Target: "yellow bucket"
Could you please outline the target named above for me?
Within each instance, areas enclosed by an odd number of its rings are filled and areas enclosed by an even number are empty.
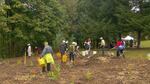
[[[40,66],[44,66],[45,64],[45,60],[42,58],[38,58],[38,62]]]
[[[66,63],[68,59],[68,57],[65,53],[62,58],[62,62]]]
[[[59,52],[57,52],[56,55],[58,58],[59,59],[61,59],[61,53]]]

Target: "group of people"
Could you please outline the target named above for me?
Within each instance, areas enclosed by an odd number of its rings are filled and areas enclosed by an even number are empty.
[[[42,72],[45,72],[47,67],[47,71],[51,71],[51,67],[52,65],[54,69],[55,68],[54,53],[52,47],[47,43],[49,42],[44,42],[44,48],[40,55],[40,61],[41,59],[44,63],[43,62],[44,66],[42,66]],[[76,42],[73,42],[69,44],[68,41],[63,40],[60,44],[59,49],[60,54],[61,52],[61,63],[63,63],[62,59],[65,54],[68,53],[69,59],[72,64],[74,64],[76,53],[75,55],[75,51],[76,51],[78,47]],[[32,53],[31,46],[31,44],[26,45],[28,46],[27,49],[28,57],[31,57]]]
[[[54,53],[52,47],[47,43],[49,42],[44,42],[44,48],[40,55],[40,61],[41,59],[43,63],[41,64],[43,64],[42,67],[42,72],[46,72],[46,67],[47,69],[47,71],[51,71],[51,66],[55,67],[54,64],[55,64],[53,56],[54,56]],[[31,57],[32,53],[32,51],[31,44],[26,45],[28,46],[27,49],[27,53],[28,57]],[[36,52],[34,53],[38,54],[39,52],[38,53],[38,49],[39,48],[35,47]]]
[[[91,43],[91,39],[89,37],[86,41],[85,39],[84,46],[85,50],[89,56],[90,51],[92,47]],[[102,51],[102,55],[104,55],[104,49],[106,45],[105,44],[105,39],[104,41],[103,37],[98,38],[100,39],[99,46],[100,47]]]
[[[46,65],[42,66],[42,72],[45,72],[46,70],[47,67],[47,71],[51,71],[51,66],[56,67],[54,66],[55,62],[53,57],[54,55],[54,53],[52,47],[47,43],[49,42],[44,42],[44,48],[40,55],[40,59],[44,61],[45,62],[44,64]],[[79,46],[78,47],[76,42],[71,42],[69,45],[69,42],[64,40],[60,43],[59,50],[60,54],[61,52],[61,63],[63,63],[62,59],[65,54],[68,53],[69,59],[72,64],[74,64],[75,59],[76,55],[75,51],[76,52],[78,50]],[[125,49],[125,42],[121,39],[119,40],[118,40],[115,47],[113,48],[116,48],[117,53],[117,57],[119,57],[121,54],[124,58],[123,50]],[[106,44],[104,39],[103,38],[103,37],[98,38],[100,39],[100,43],[99,43],[102,53],[102,55],[104,55],[105,49]],[[91,48],[91,40],[89,37],[84,43],[85,50],[88,52],[90,52]],[[30,57],[32,53],[31,50],[31,46],[32,45],[28,44],[27,53],[28,51],[28,56]]]
[[[124,58],[123,50],[125,49],[125,40],[123,39],[121,39],[117,41],[115,45],[114,46],[111,42],[109,46],[111,46],[108,48],[115,48],[117,52],[116,53],[118,54],[116,54],[118,58],[120,55],[123,55]],[[100,50],[101,51],[103,56],[105,55],[105,49],[106,51],[105,47],[106,49],[106,43],[103,37],[98,38],[100,39],[100,40],[99,44],[98,42]],[[91,49],[91,40],[89,37],[84,43],[84,45],[85,51],[89,53]]]
[[[70,62],[73,63],[74,63],[76,54],[75,55],[75,51],[79,48],[78,47],[76,42],[71,42],[73,43],[69,44],[68,41],[63,40],[59,47],[59,50],[61,54],[61,62],[63,62],[62,59],[64,55],[68,52]]]

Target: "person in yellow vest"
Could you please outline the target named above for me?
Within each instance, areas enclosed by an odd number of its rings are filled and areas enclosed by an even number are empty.
[[[51,64],[55,65],[54,64],[53,53],[52,47],[48,45],[48,42],[45,42],[44,45],[45,46],[40,56],[40,57],[45,63],[44,62],[45,66],[42,66],[42,72],[45,72],[46,70],[45,69],[47,66],[47,71],[50,71],[51,71]]]

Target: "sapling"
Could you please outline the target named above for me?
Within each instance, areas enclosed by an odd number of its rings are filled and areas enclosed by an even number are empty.
[[[17,65],[20,65],[21,64],[21,60],[17,60]]]
[[[88,71],[87,71],[85,75],[85,77],[87,80],[91,80],[93,77],[93,76],[92,72]]]
[[[48,76],[51,78],[49,79],[56,80],[58,79],[60,75],[60,69],[61,71],[60,67],[61,66],[57,64],[55,70],[48,73]]]
[[[31,60],[30,65],[32,68],[34,65],[34,64]]]
[[[70,84],[75,84],[73,80],[72,80]]]

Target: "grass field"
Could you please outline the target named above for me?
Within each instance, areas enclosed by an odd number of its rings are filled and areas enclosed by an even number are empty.
[[[126,58],[131,59],[148,59],[148,54],[150,54],[150,48],[143,48],[139,49],[133,48],[135,49],[128,49],[130,48],[124,50],[125,56]],[[116,57],[116,50],[112,50],[112,51]]]
[[[150,48],[150,40],[144,40],[146,41],[141,41],[141,47],[144,48]]]
[[[150,40],[144,40],[146,41],[141,41],[141,49],[126,49],[125,52],[126,57],[129,58],[141,59],[145,58],[143,59],[147,59],[147,55],[150,54]]]
[[[125,54],[127,58],[131,58],[140,59],[147,59],[148,54],[150,54],[150,48],[148,49],[129,49],[125,50]]]
[[[148,59],[148,54],[150,54],[150,40],[144,40],[146,41],[141,41],[141,48],[140,49],[132,48],[125,49],[125,54],[126,58],[133,59]],[[116,50],[112,50],[115,54],[116,56]]]
[[[134,48],[127,48],[124,50],[125,58],[130,59],[138,59],[136,60],[140,59],[138,60],[145,59],[149,59],[150,61],[150,56],[147,55],[150,55],[150,48],[138,48],[140,49]],[[108,51],[114,54],[114,57],[116,57],[116,49],[111,49],[113,50]],[[98,49],[97,51],[99,52]],[[101,55],[101,50],[100,53]]]

